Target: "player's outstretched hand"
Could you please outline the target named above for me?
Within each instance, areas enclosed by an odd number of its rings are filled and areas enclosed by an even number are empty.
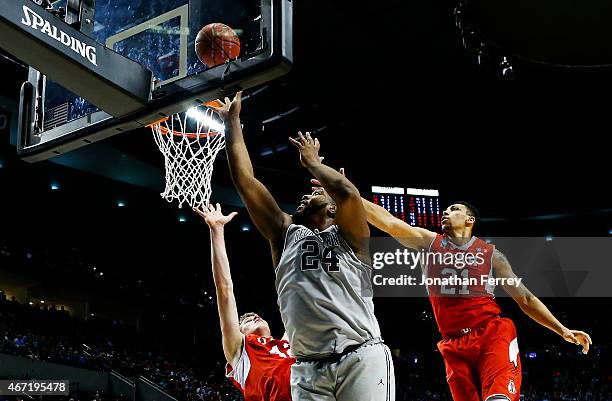
[[[220,204],[217,202],[216,207],[212,205],[204,206],[202,210],[195,208],[192,209],[202,217],[210,228],[213,229],[222,228],[226,224],[232,220],[237,214],[237,212],[233,212],[228,215],[223,215]]]
[[[240,114],[241,108],[241,101],[242,91],[238,91],[232,101],[227,97],[223,100],[219,99],[220,106],[211,105],[210,107],[215,110],[217,114],[221,117],[223,121],[227,121],[233,118],[238,118]]]
[[[586,333],[582,331],[565,329],[562,336],[565,340],[571,343],[582,346],[582,353],[587,354],[592,343],[590,336]]]
[[[300,132],[298,132],[298,138],[296,139],[290,137],[289,139],[292,144],[299,150],[300,156],[300,160],[303,166],[307,168],[317,165],[321,163],[321,159],[319,156],[320,145],[319,140],[315,138],[313,139],[308,131],[305,136]]]

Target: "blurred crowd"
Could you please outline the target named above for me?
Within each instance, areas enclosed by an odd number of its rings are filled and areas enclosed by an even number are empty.
[[[114,370],[128,377],[144,376],[180,400],[222,401],[237,401],[243,398],[224,376],[224,367],[222,361],[211,361],[183,360],[175,354],[159,349],[147,349],[134,333],[130,336],[112,326],[117,322],[93,319],[86,322],[52,306],[21,304],[13,300],[9,300],[2,294],[0,298],[0,352],[28,358],[53,362],[91,369]],[[609,344],[596,346],[591,350],[595,357],[590,359],[581,358],[576,350],[549,346],[545,349],[522,356],[525,375],[522,400],[530,401],[612,401],[612,375],[604,375],[599,363],[609,355]],[[422,353],[411,355],[396,352],[395,360],[398,400],[429,401],[452,401],[441,370],[442,360],[434,351],[427,357]]]
[[[138,346],[137,339],[120,343],[125,334],[115,337],[104,332],[116,333],[117,329],[103,326],[114,322],[98,321],[84,321],[52,306],[36,304],[30,305],[23,305],[13,300],[7,300],[3,293],[0,297],[0,353],[10,354],[33,359],[65,364],[78,367],[100,370],[114,370],[125,376],[132,378],[142,376],[157,384],[165,391],[181,400],[215,401],[220,400],[240,400],[240,394],[224,376],[224,365],[220,363],[189,364],[166,355],[160,350],[151,350]]]

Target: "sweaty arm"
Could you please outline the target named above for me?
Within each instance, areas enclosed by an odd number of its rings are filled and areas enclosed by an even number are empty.
[[[587,333],[576,330],[571,330],[565,327],[536,296],[531,293],[522,282],[517,286],[507,284],[503,286],[504,290],[512,297],[519,306],[523,312],[535,321],[559,335],[569,342],[582,346],[582,352],[586,354],[592,341],[590,337]],[[493,268],[496,278],[512,279],[516,279],[517,277],[505,255],[496,249],[493,256]]]
[[[225,245],[224,234],[224,227],[211,228],[210,232],[211,238],[211,250],[213,277],[216,289],[216,293],[219,317],[222,335],[222,342],[224,354],[227,361],[232,367],[238,361],[243,343],[243,336],[239,328],[239,320],[228,259]]]
[[[320,183],[337,205],[337,209],[335,217],[337,223],[343,235],[354,248],[360,252],[363,251],[363,240],[369,237],[370,233],[367,223],[366,216],[358,189],[345,177],[335,170],[321,163],[307,168],[311,173]]]
[[[418,250],[427,249],[435,237],[435,233],[431,231],[418,227],[414,227],[392,215],[392,214],[382,207],[362,198],[361,200],[365,210],[368,222],[380,230],[390,235],[397,240],[403,245],[409,248]]]
[[[240,330],[239,321],[229,264],[224,237],[224,226],[232,220],[238,213],[233,212],[228,215],[222,213],[221,206],[217,202],[216,206],[211,205],[205,205],[200,209],[194,208],[193,210],[204,219],[210,230],[211,244],[212,271],[215,286],[222,338],[223,350],[227,361],[234,368],[241,354],[244,337]]]
[[[244,141],[239,115],[240,105],[240,93],[229,105],[223,105],[229,109],[229,113],[224,115],[225,125],[226,151],[232,180],[256,227],[269,242],[272,248],[274,258],[278,252],[283,233],[291,222],[291,217],[282,211],[266,187],[255,177],[250,157]],[[233,112],[234,107],[238,107],[238,112]]]
[[[297,147],[300,153],[300,159],[303,165],[315,178],[337,205],[335,219],[344,237],[358,254],[363,258],[369,259],[368,250],[364,248],[364,241],[370,235],[359,191],[344,175],[330,167],[323,164],[319,155],[320,143],[307,132],[305,136],[300,132],[297,139],[290,138],[291,142]]]

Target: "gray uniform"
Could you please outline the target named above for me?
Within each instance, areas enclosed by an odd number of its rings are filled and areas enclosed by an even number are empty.
[[[292,401],[354,400],[357,394],[359,400],[393,400],[395,391],[392,364],[388,349],[380,340],[380,329],[374,313],[371,280],[371,267],[359,260],[349,245],[342,237],[337,226],[333,225],[322,231],[313,230],[301,225],[292,224],[287,229],[282,256],[276,270],[276,286],[281,315],[293,352],[299,361],[292,367]],[[347,349],[353,349],[363,344],[362,348],[346,353]],[[344,352],[338,359],[333,357]]]

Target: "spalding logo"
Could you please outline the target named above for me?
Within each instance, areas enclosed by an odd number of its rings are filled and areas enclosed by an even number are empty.
[[[97,67],[96,47],[88,45],[60,30],[28,7],[23,5],[24,18],[21,21],[22,24],[36,30],[40,28],[40,32],[45,34],[61,43],[86,59]]]

